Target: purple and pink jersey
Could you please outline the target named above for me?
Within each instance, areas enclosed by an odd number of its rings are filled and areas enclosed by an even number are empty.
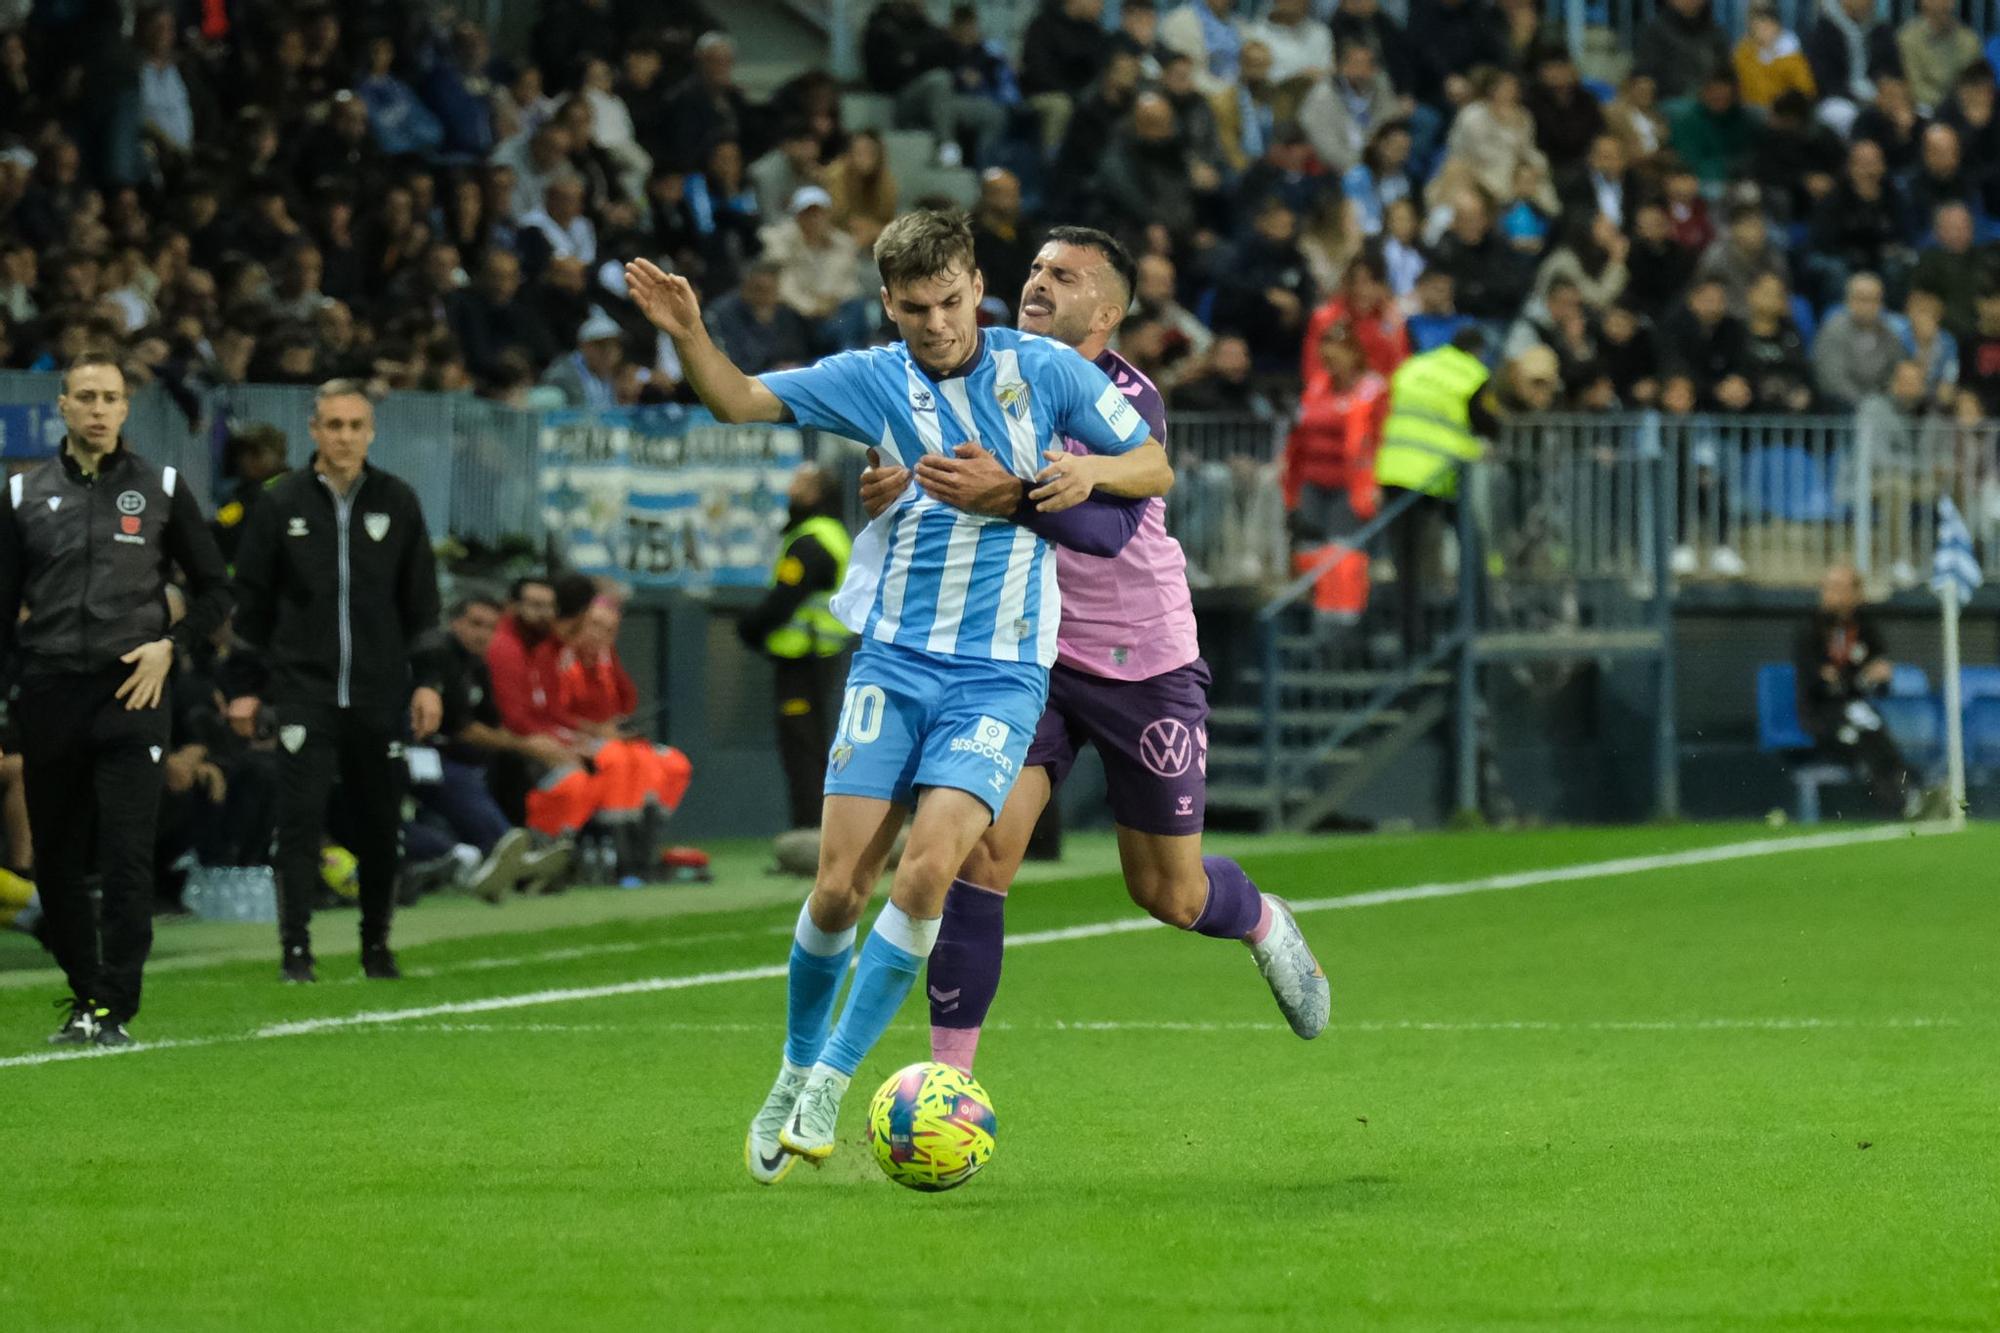
[[[1097,677],[1127,681],[1148,680],[1185,666],[1200,656],[1183,551],[1165,529],[1163,498],[1147,501],[1137,532],[1116,556],[1097,557],[1057,547],[1058,577],[1062,605],[1057,650],[1058,663]],[[1164,400],[1150,380],[1115,352],[1107,350],[1094,361],[1129,400],[1163,447],[1167,442]],[[1091,452],[1075,440],[1064,440],[1070,453]]]

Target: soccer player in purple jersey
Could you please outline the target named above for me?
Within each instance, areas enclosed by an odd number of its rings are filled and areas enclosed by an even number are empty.
[[[1136,533],[1117,555],[1102,557],[1057,550],[1062,610],[1048,703],[1015,789],[950,888],[927,975],[934,1059],[971,1071],[980,1032],[1000,979],[1005,896],[1021,865],[1035,825],[1084,744],[1095,743],[1103,759],[1126,885],[1134,901],[1165,925],[1246,943],[1293,1031],[1310,1040],[1326,1027],[1330,1005],[1327,979],[1284,902],[1259,891],[1234,859],[1203,855],[1208,670],[1199,653],[1183,552],[1165,530],[1163,501],[1147,501]],[[1163,443],[1168,439],[1163,399],[1147,378],[1106,345],[1130,306],[1136,270],[1130,255],[1116,239],[1092,228],[1053,229],[1032,265],[1019,302],[1018,328],[1066,343],[1104,370]],[[982,451],[962,449],[957,457],[929,456],[919,461],[914,478],[934,498],[973,511],[1002,512],[1019,503],[1019,482]],[[907,469],[872,467],[863,477],[864,497],[872,511],[887,505],[911,480]]]

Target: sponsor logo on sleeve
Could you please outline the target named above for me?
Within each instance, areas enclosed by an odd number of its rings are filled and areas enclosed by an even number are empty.
[[[1131,403],[1116,386],[1108,384],[1096,402],[1095,409],[1120,440],[1126,438],[1141,426],[1141,420]]]

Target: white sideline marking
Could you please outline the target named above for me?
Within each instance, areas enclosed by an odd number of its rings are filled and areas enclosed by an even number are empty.
[[[139,1042],[123,1048],[58,1049],[0,1059],[0,1069],[38,1066],[144,1052],[273,1039],[351,1028],[695,988],[785,977],[787,965],[775,965],[653,978],[590,987],[562,988],[394,1010],[379,1010],[264,1025],[246,1034]],[[1730,844],[1677,852],[1516,872],[1460,881],[1436,882],[1291,903],[1294,913],[1367,907],[1625,875],[1803,851],[1811,851],[1957,832],[1952,823],[1936,823],[1878,827]],[[1149,916],[1128,918],[1010,936],[1009,947],[1100,937],[1159,927]],[[1944,1025],[1912,1020],[1910,1026]],[[1157,1030],[1181,1030],[1166,1024]]]

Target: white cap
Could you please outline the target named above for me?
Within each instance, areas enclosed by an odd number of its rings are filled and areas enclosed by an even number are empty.
[[[593,306],[591,312],[578,331],[577,342],[581,344],[599,340],[621,338],[623,331],[621,326],[600,308]]]
[[[831,195],[821,187],[809,185],[798,188],[792,196],[789,203],[789,213],[795,216],[812,207],[831,207],[833,202]]]

